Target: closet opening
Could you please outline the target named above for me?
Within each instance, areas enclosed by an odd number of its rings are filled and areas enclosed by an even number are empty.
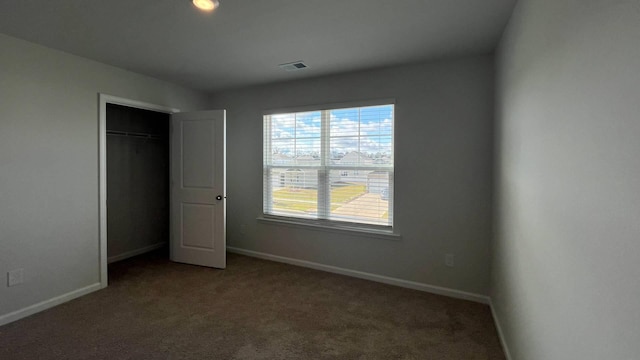
[[[106,103],[106,202],[107,258],[109,277],[128,268],[122,263],[136,261],[169,261],[170,221],[170,114],[166,113],[111,103]]]

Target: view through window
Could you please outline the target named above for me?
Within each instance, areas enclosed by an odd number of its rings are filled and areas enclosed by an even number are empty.
[[[302,112],[269,114],[264,116],[264,176],[264,214],[311,219],[319,219],[388,226],[393,226],[394,117],[394,104],[344,108]]]

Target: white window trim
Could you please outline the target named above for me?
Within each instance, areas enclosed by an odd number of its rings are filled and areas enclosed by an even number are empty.
[[[380,225],[352,222],[330,220],[325,218],[311,219],[264,213],[264,211],[273,212],[271,199],[263,198],[263,214],[256,219],[260,222],[334,232],[395,240],[401,240],[401,235],[395,231],[395,225]],[[396,100],[392,98],[313,105],[265,110],[262,115],[270,121],[270,115],[316,111],[321,111],[323,117],[327,110],[384,105],[396,105]],[[318,206],[328,208],[326,202],[328,198],[326,193],[330,191],[329,176],[325,161],[329,158],[329,149],[322,140],[321,157],[323,162],[320,167],[295,165],[299,168],[313,168],[318,169],[318,196],[320,200]],[[392,168],[380,167],[354,166],[344,166],[345,169],[368,170],[378,170],[389,171],[391,183],[395,185],[395,160]],[[289,165],[271,165],[265,166],[263,161],[263,186],[272,187],[272,181],[264,181],[271,169],[278,168],[289,168]],[[325,138],[330,121],[322,121],[323,126],[321,138]],[[393,143],[394,149],[393,153],[395,158],[395,112],[394,110],[393,133],[394,139]],[[271,157],[272,153],[271,148],[265,148],[263,143],[263,152],[266,151],[266,158]],[[389,198],[394,199],[394,185],[389,190]],[[395,200],[389,205],[395,217]],[[271,197],[272,190],[263,188],[263,195],[267,192]],[[332,169],[339,170],[341,166],[331,165]],[[270,122],[267,128],[272,129]],[[271,147],[271,141],[267,146]],[[267,162],[272,162],[268,158]]]
[[[271,109],[263,111],[263,115],[274,115],[284,113],[293,113],[317,111],[325,110],[342,109],[360,107],[366,107],[384,105],[396,105],[395,99],[391,98],[384,99],[380,99],[356,101],[333,103],[318,105],[309,105],[294,107]]]

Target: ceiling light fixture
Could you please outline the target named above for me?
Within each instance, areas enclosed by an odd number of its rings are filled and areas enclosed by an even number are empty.
[[[192,0],[193,4],[198,8],[204,11],[210,11],[208,12],[215,10],[219,5],[219,1],[217,0]]]

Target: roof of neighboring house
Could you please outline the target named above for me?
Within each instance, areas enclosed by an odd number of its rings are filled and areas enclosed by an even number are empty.
[[[348,153],[345,156],[336,162],[339,164],[345,165],[352,164],[354,165],[359,164],[372,164],[373,160],[362,153],[357,151],[352,151]]]

